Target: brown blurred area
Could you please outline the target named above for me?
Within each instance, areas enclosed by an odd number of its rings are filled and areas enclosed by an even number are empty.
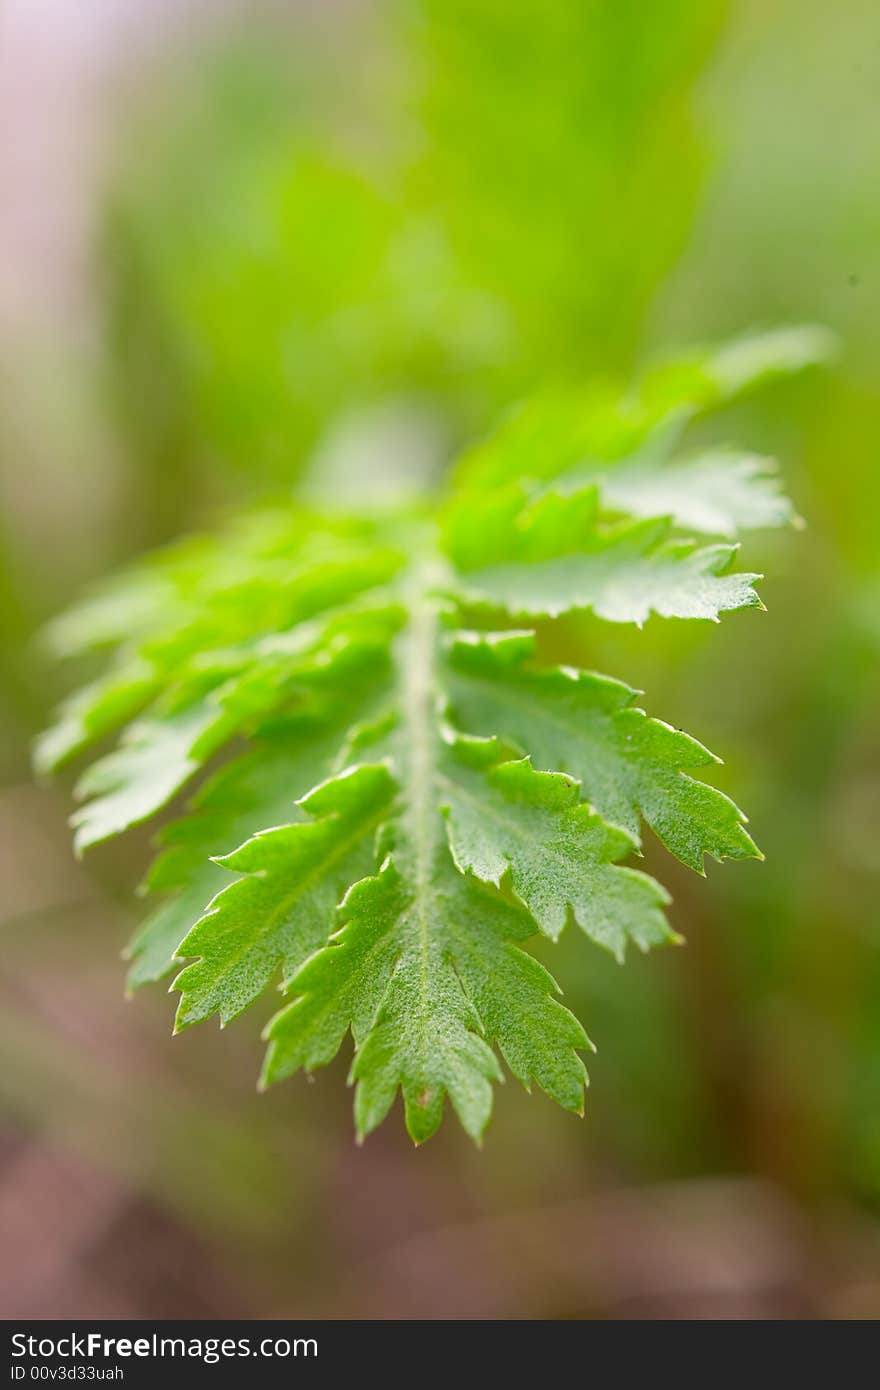
[[[762,318],[823,317],[847,335],[851,358],[836,385],[793,392],[756,424],[760,443],[792,453],[797,503],[811,515],[812,540],[784,539],[771,551],[770,615],[756,639],[735,623],[704,648],[684,638],[669,654],[649,644],[642,671],[628,672],[611,640],[612,671],[648,684],[653,704],[728,753],[722,785],[755,809],[768,866],[713,866],[708,885],[673,871],[671,884],[689,951],[615,967],[601,960],[581,987],[588,1030],[599,1041],[586,1120],[579,1122],[505,1085],[482,1152],[449,1124],[424,1150],[413,1151],[397,1114],[360,1149],[353,1142],[344,1062],[258,1097],[261,1022],[249,1015],[222,1036],[210,1025],[174,1039],[164,985],[126,999],[120,953],[140,910],[131,893],[147,838],[79,865],[70,853],[69,786],[34,787],[27,748],[63,683],[37,653],[32,634],[77,586],[141,548],[200,522],[242,491],[239,479],[200,492],[203,459],[182,492],[161,492],[177,467],[172,449],[152,474],[108,401],[101,217],[125,116],[178,54],[198,48],[227,21],[277,7],[192,0],[7,0],[0,15],[0,610],[3,616],[0,719],[0,1314],[7,1318],[855,1318],[880,1316],[880,960],[876,907],[880,541],[875,447],[880,440],[877,236],[880,196],[855,198],[878,142],[868,129],[838,156],[837,135],[877,117],[868,99],[880,49],[869,6],[845,4],[827,90],[829,142],[808,152],[779,128],[759,150],[761,121],[797,122],[826,42],[820,5],[806,6],[804,53],[773,69],[799,13],[793,4],[735,5],[697,87],[700,120],[718,144],[708,188],[678,264],[652,299],[642,342],[743,328]],[[840,226],[813,219],[810,201],[840,191]],[[328,4],[321,23],[346,29],[362,4]],[[801,238],[788,268],[773,228]],[[817,271],[804,227],[811,228],[828,255]],[[868,71],[850,72],[863,45]]]

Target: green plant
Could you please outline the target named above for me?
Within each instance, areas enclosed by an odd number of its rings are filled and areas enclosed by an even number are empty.
[[[247,516],[218,538],[190,540],[147,560],[56,619],[48,636],[58,652],[110,651],[106,671],[67,702],[37,748],[37,766],[49,772],[124,724],[119,746],[95,761],[79,781],[75,844],[80,852],[156,815],[201,774],[208,774],[186,810],[166,826],[143,889],[158,901],[130,946],[133,986],[178,970],[177,1030],[213,1016],[231,1022],[280,978],[288,1001],[268,1024],[264,1084],[329,1062],[352,1032],[358,1133],[374,1129],[402,1089],[409,1132],[419,1142],[436,1131],[447,1093],[467,1132],[478,1139],[489,1117],[500,1052],[514,1074],[577,1113],[583,1109],[585,1032],[559,1000],[556,982],[524,947],[539,932],[554,940],[568,923],[621,958],[630,940],[642,949],[677,939],[665,916],[669,896],[656,881],[623,862],[639,851],[643,820],[678,859],[701,874],[704,860],[758,856],[741,812],[724,794],[689,774],[716,761],[700,743],[635,707],[635,691],[615,679],[549,662],[568,630],[593,618],[641,626],[649,616],[717,620],[723,611],[760,606],[753,574],[733,571],[738,531],[795,520],[770,461],[719,448],[693,452],[684,435],[690,423],[760,382],[826,356],[829,340],[819,329],[789,329],[747,339],[653,370],[625,395],[606,389],[552,391],[529,400],[457,463],[444,498],[358,520],[308,513],[293,505]]]

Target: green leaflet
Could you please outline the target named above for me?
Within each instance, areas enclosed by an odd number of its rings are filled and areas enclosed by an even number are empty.
[[[151,665],[136,656],[113,666],[109,672],[75,693],[60,705],[55,723],[38,737],[34,745],[33,758],[36,771],[43,775],[54,772],[93,743],[114,730],[138,713],[157,691],[158,684]]]
[[[720,345],[661,362],[647,373],[639,386],[645,410],[655,413],[684,405],[694,413],[705,412],[726,404],[777,379],[800,373],[807,368],[832,362],[838,351],[838,341],[834,333],[820,325],[803,324],[746,333]]]
[[[773,459],[719,449],[678,460],[659,471],[649,463],[636,458],[597,476],[595,470],[583,469],[582,481],[597,481],[605,505],[612,510],[643,519],[667,515],[677,526],[708,535],[732,537],[745,530],[795,525],[798,519],[790,500],[784,495],[778,469]]]
[[[531,548],[534,560],[494,565],[468,573],[464,582],[464,595],[472,605],[503,612],[515,619],[551,617],[578,610],[589,610],[607,621],[643,625],[652,613],[667,617],[718,621],[721,613],[747,607],[763,607],[752,583],[761,576],[748,573],[729,573],[737,548],[723,544],[697,548],[692,541],[674,539],[668,520],[636,521],[613,529],[584,531],[579,549],[543,556],[555,532],[551,516],[569,500],[556,495],[544,499],[520,520],[523,550],[528,546],[532,531],[541,531]]]
[[[161,850],[147,875],[142,892],[161,899],[138,929],[126,953],[132,963],[127,981],[131,989],[162,978],[181,964],[174,958],[183,939],[203,913],[206,905],[229,883],[228,873],[217,861],[262,829],[305,817],[295,800],[330,774],[336,760],[342,735],[338,718],[321,721],[289,719],[243,756],[236,758],[207,781],[192,800],[185,813],[165,828],[160,837]]]
[[[471,606],[521,619],[557,616],[575,610],[590,610],[607,621],[643,624],[652,612],[664,617],[718,620],[720,613],[740,608],[763,606],[752,584],[760,575],[728,573],[738,548],[723,543],[698,548],[693,541],[676,538],[670,518],[628,521],[612,526],[600,524],[600,495],[597,486],[586,486],[569,495],[561,490],[542,491],[526,502],[523,489],[508,488],[479,501],[470,511],[460,509],[449,519],[448,536],[453,557],[462,572],[455,584]]]
[[[255,645],[217,654],[170,687],[150,715],[130,726],[118,749],[96,762],[78,782],[76,792],[86,803],[73,816],[76,849],[81,851],[149,818],[163,807],[236,733],[254,731],[276,711],[334,699],[334,685],[365,677],[383,657],[383,644],[400,617],[397,608],[385,606],[374,610],[362,609],[305,624],[275,637],[265,637]]]
[[[279,972],[289,978],[326,939],[335,908],[350,883],[369,873],[374,866],[373,840],[395,789],[386,767],[355,768],[315,787],[299,804],[310,819],[262,831],[218,862],[242,876],[219,893],[180,945],[179,955],[200,958],[183,969],[173,984],[181,994],[176,1023],[177,1030],[218,1013],[223,1025],[241,1013]]]
[[[612,621],[643,621],[652,610],[664,616],[716,618],[720,611],[759,604],[749,584],[755,575],[729,576],[724,569],[735,551],[663,545],[673,526],[707,535],[732,537],[744,530],[792,524],[797,514],[782,493],[775,462],[723,447],[695,455],[685,445],[687,423],[769,380],[830,359],[836,342],[827,331],[809,326],[747,336],[720,349],[659,365],[629,394],[605,386],[543,391],[519,405],[486,440],[463,455],[457,474],[459,484],[446,511],[447,546],[458,568],[491,573],[468,577],[502,607],[524,615],[585,607]],[[506,568],[518,557],[557,561],[532,582]],[[659,522],[658,528],[608,528],[602,524],[621,516]],[[626,565],[623,596],[618,598],[613,581]],[[504,539],[513,535],[517,554],[505,553]]]
[[[467,1133],[479,1139],[491,1113],[491,1082],[501,1077],[490,1043],[496,1042],[513,1073],[528,1087],[533,1080],[566,1109],[582,1112],[585,1071],[577,1051],[590,1045],[579,1023],[555,998],[556,985],[541,965],[518,947],[533,931],[527,915],[456,871],[441,846],[430,869],[428,892],[418,894],[389,856],[377,876],[356,884],[342,904],[343,930],[292,980],[290,991],[298,997],[270,1023],[263,1083],[274,1082],[301,1068],[309,1070],[332,1059],[350,1028],[357,1046],[351,1077],[357,1082],[355,1117],[361,1138],[384,1120],[399,1086],[403,1093],[407,1126],[416,1143],[429,1138],[439,1125],[447,1093]]]
[[[184,938],[216,894],[228,884],[228,874],[218,861],[260,830],[305,818],[298,799],[349,761],[346,753],[352,725],[362,719],[371,699],[383,690],[389,671],[387,646],[388,632],[398,621],[396,609],[361,612],[361,640],[338,647],[333,658],[310,670],[310,686],[298,682],[294,712],[287,708],[259,729],[250,751],[223,767],[202,786],[183,813],[160,833],[161,850],[142,885],[142,893],[166,897],[145,919],[125,953],[132,962],[128,981],[131,988],[162,978],[180,963],[174,959]]]
[[[78,853],[148,818],[163,807],[197,770],[222,740],[211,737],[222,721],[222,712],[200,704],[161,719],[147,720],[130,726],[125,739],[119,748],[91,766],[77,783],[76,795],[89,800],[70,818],[75,830],[74,844]]]
[[[164,729],[164,714],[177,713],[262,657],[278,654],[279,642],[291,648],[316,642],[316,629],[304,626],[386,583],[401,565],[400,553],[338,523],[302,537],[302,524],[268,514],[244,522],[224,541],[204,539],[174,547],[117,580],[117,590],[98,591],[52,623],[45,636],[51,649],[72,656],[96,647],[116,649],[110,670],[61,704],[55,723],[36,741],[34,759],[38,772],[52,771],[141,712],[156,695],[164,696],[130,740],[139,746],[136,755],[112,760],[98,776],[98,785],[117,793],[150,776],[152,766],[174,747],[174,729]],[[106,818],[99,811],[94,835],[88,828],[78,837],[81,848],[135,823],[121,798]],[[130,809],[139,818],[152,813],[160,804],[156,794]],[[255,646],[262,635],[270,639],[269,650]],[[150,759],[150,745],[158,744],[158,758]],[[86,781],[82,795],[95,795]],[[183,768],[179,786],[189,773]],[[245,684],[254,680],[245,670]]]
[[[773,464],[738,449],[687,451],[687,422],[753,385],[823,356],[828,340],[813,330],[786,330],[656,368],[628,394],[601,388],[550,390],[525,405],[457,466],[449,495],[426,507],[348,521],[283,507],[245,519],[223,535],[174,546],[91,596],[53,625],[50,640],[63,654],[107,653],[106,669],[66,702],[35,750],[39,768],[50,771],[121,728],[117,744],[81,775],[74,823],[79,851],[150,819],[195,782],[190,802],[165,829],[143,889],[154,902],[129,949],[132,988],[177,969],[178,1030],[216,1014],[226,1024],[279,982],[286,1001],[269,1025],[263,1084],[328,1063],[351,1035],[358,1134],[374,1129],[401,1091],[408,1129],[417,1142],[435,1132],[448,1099],[470,1135],[480,1138],[503,1062],[527,1086],[536,1083],[568,1111],[583,1111],[585,1032],[559,1000],[557,984],[525,947],[538,932],[554,940],[567,925],[622,958],[629,940],[642,949],[678,939],[666,918],[666,890],[626,861],[638,851],[644,822],[685,865],[702,874],[705,859],[760,857],[734,802],[689,774],[718,761],[699,742],[635,707],[635,690],[598,672],[540,665],[534,633],[513,628],[577,610],[640,627],[650,615],[718,619],[722,612],[760,605],[750,572],[731,572],[735,546],[694,541],[794,520]]]
[[[174,594],[173,585],[162,575],[160,564],[146,565],[117,575],[112,582],[93,589],[68,610],[58,615],[44,630],[43,641],[45,648],[58,658],[76,657],[90,651],[118,647],[129,640],[133,634],[142,634],[167,617]]]
[[[826,329],[808,325],[746,335],[723,346],[660,362],[632,390],[622,391],[606,384],[544,389],[514,407],[487,438],[464,453],[457,467],[458,494],[451,499],[453,508],[460,499],[466,509],[476,493],[491,492],[520,479],[532,490],[549,481],[571,476],[584,467],[594,474],[625,461],[639,461],[658,470],[674,458],[688,421],[730,402],[768,381],[829,361],[836,352],[836,339]],[[669,515],[673,510],[665,505],[653,515]]]
[[[49,624],[44,634],[45,645],[58,656],[67,657],[102,648],[136,650],[165,672],[191,654],[291,627],[389,580],[400,566],[403,557],[387,545],[371,523],[316,516],[299,508],[248,514],[218,536],[193,538],[168,547],[93,590]]]
[[[610,950],[622,962],[627,941],[632,939],[643,949],[675,939],[661,910],[670,898],[649,876],[617,864],[636,848],[629,834],[606,823],[579,799],[579,783],[562,773],[535,772],[527,758],[511,761],[497,740],[449,736],[457,760],[465,765],[440,778],[451,849],[457,868],[499,888],[508,874],[513,892],[526,905],[541,930],[556,940],[570,913],[591,939]],[[463,769],[469,765],[475,771],[469,777]]]
[[[583,794],[607,821],[619,826],[638,843],[643,817],[671,852],[697,872],[702,874],[704,854],[719,859],[761,856],[744,828],[745,817],[725,794],[688,776],[682,769],[706,768],[719,760],[696,740],[632,706],[637,693],[625,684],[595,673],[534,666],[535,643],[533,633],[509,632],[497,634],[459,633],[450,638],[448,686],[453,714],[465,728],[482,735],[498,728],[541,769],[558,768],[581,781]]]

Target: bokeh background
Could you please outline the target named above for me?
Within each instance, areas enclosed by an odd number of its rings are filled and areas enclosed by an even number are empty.
[[[880,337],[880,11],[867,0],[332,0],[244,3],[196,0],[6,0],[0,13],[0,883],[0,1277],[5,1317],[519,1317],[880,1316]],[[66,827],[70,786],[33,787],[27,748],[67,678],[40,660],[32,634],[82,584],[147,546],[221,518],[245,501],[312,485],[332,468],[361,483],[377,462],[404,487],[530,385],[627,372],[657,350],[767,324],[805,320],[829,324],[843,341],[839,363],[739,405],[718,432],[780,456],[807,531],[749,541],[746,564],[765,570],[768,615],[731,615],[717,631],[671,625],[598,633],[593,665],[645,687],[648,705],[725,753],[719,780],[748,810],[767,863],[712,866],[706,883],[664,864],[687,949],[617,965],[574,940],[561,943],[557,969],[599,1049],[583,1123],[505,1086],[481,1154],[451,1124],[416,1153],[397,1118],[356,1149],[342,1064],[258,1099],[259,1008],[222,1036],[211,1026],[170,1039],[171,1003],[161,987],[125,1000],[120,949],[138,917],[130,891],[145,846],[138,842],[74,863]]]

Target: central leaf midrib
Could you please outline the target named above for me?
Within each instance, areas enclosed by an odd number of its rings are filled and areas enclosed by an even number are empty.
[[[436,695],[436,615],[425,571],[415,575],[410,586],[411,621],[402,641],[401,693],[405,744],[403,776],[404,804],[410,809],[407,818],[412,843],[414,900],[419,952],[419,990],[423,1011],[428,1011],[429,928],[427,907],[438,835],[438,818],[432,805],[432,793],[436,778],[436,735],[433,706]]]

